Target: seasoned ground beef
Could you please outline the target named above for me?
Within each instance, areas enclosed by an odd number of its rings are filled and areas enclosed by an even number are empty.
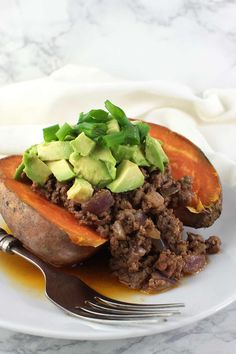
[[[186,274],[192,274],[198,272],[207,264],[207,254],[219,253],[221,242],[217,236],[211,236],[205,241],[202,236],[189,232],[186,239],[183,238],[183,224],[175,215],[173,210],[179,206],[188,206],[192,198],[192,183],[190,177],[184,177],[177,181],[172,178],[170,167],[166,166],[164,173],[142,169],[146,181],[143,186],[133,191],[119,194],[113,193],[106,189],[96,190],[91,198],[82,205],[67,199],[67,192],[72,183],[60,183],[52,176],[42,188],[33,182],[32,189],[39,193],[52,202],[68,209],[80,222],[93,228],[103,237],[108,239],[111,257],[110,262],[110,267],[121,283],[134,289],[142,289],[150,291],[162,290],[173,286]]]

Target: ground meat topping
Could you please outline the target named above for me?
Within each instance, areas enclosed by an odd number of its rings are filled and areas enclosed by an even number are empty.
[[[164,205],[164,199],[162,195],[154,190],[151,190],[147,193],[143,195],[142,208],[145,212],[149,212],[153,209],[157,212],[164,210],[165,206]]]
[[[209,237],[205,242],[206,246],[206,252],[209,254],[214,254],[219,252],[220,251],[221,241],[219,237],[215,236],[213,236]]]
[[[195,254],[205,254],[206,252],[206,246],[205,241],[203,237],[199,235],[191,233],[188,233],[188,239],[187,237],[188,245],[188,250]]]
[[[163,173],[142,168],[145,179],[144,185],[134,191],[123,193],[112,193],[106,189],[96,190],[91,198],[82,205],[71,200],[67,199],[67,191],[71,186],[71,182],[65,183],[58,182],[54,177],[50,177],[43,187],[33,183],[31,188],[50,201],[65,208],[75,216],[80,222],[93,228],[103,237],[109,239],[109,245],[111,257],[110,262],[110,267],[121,283],[133,289],[142,289],[150,291],[162,290],[171,287],[186,274],[196,273],[203,269],[207,261],[206,255],[220,252],[221,240],[216,236],[211,236],[205,241],[202,236],[189,232],[186,239],[183,238],[183,224],[175,215],[173,209],[189,205],[193,197],[192,188],[192,181],[190,177],[184,177],[177,181],[172,178],[171,170],[168,165]]]
[[[161,252],[159,257],[156,263],[155,264],[156,268],[164,275],[169,278],[178,279],[182,278],[182,271],[184,266],[184,262],[182,257],[177,255],[169,250],[164,250],[166,251]]]

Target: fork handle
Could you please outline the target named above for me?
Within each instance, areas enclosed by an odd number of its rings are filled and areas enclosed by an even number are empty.
[[[40,269],[44,275],[53,268],[53,267],[43,261],[25,248],[23,246],[19,240],[13,236],[7,233],[4,229],[0,228],[0,251],[2,251],[9,254],[16,254],[32,263]]]
[[[12,251],[13,247],[19,245],[19,241],[14,237],[6,232],[4,229],[0,228],[0,251],[2,251],[6,253],[13,254],[14,252]]]

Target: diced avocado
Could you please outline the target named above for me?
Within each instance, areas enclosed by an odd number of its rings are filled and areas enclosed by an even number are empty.
[[[131,160],[132,157],[135,149],[135,146],[125,145],[120,145],[112,149],[113,154],[115,157],[117,161],[117,162],[121,162],[123,160]]]
[[[94,151],[92,152],[91,157],[97,160],[100,160],[104,162],[110,175],[112,179],[115,179],[116,175],[116,169],[115,164],[116,166],[116,160],[113,156],[109,148],[104,147],[100,146],[97,145]]]
[[[116,169],[115,165],[108,161],[104,161],[105,164],[110,175],[113,181],[116,177]]]
[[[87,156],[85,157],[81,157],[76,164],[75,168],[74,169],[75,173],[79,176],[82,177],[93,185],[95,186],[102,187],[106,186],[107,183],[111,182],[112,179],[104,162],[102,161],[93,159],[92,157]]]
[[[144,177],[138,166],[134,163],[128,160],[123,160],[119,166],[117,168],[117,175],[115,180],[106,186],[114,193],[119,193],[128,191],[133,190],[143,185],[144,181]]]
[[[72,152],[72,153],[69,158],[69,162],[75,167],[78,161],[81,157],[81,155],[77,152]]]
[[[99,146],[97,145],[94,151],[92,152],[91,157],[93,157],[95,159],[100,160],[106,162],[110,162],[110,163],[115,165],[116,164],[116,160],[113,156],[110,149],[105,147]]]
[[[33,145],[29,147],[25,152],[31,155],[33,155],[37,156],[37,145]]]
[[[107,134],[113,134],[111,133],[119,132],[120,130],[120,128],[117,120],[115,119],[113,119],[107,122]]]
[[[29,179],[30,179],[34,182],[36,182],[40,185],[44,185],[48,178],[51,174],[51,171],[47,165],[36,156],[34,155],[30,155],[30,154],[26,152],[23,157],[23,162],[25,166],[24,171]]]
[[[14,175],[14,179],[19,180],[21,179],[21,175],[25,167],[23,160],[17,168]]]
[[[67,195],[68,199],[71,199],[79,203],[82,203],[88,200],[93,194],[93,189],[91,184],[85,180],[81,178],[75,178],[74,184],[72,186],[67,192]]]
[[[78,137],[70,142],[71,146],[75,152],[77,152],[82,156],[86,156],[90,154],[94,148],[95,148],[96,144],[93,140],[86,136],[84,132],[82,132]]]
[[[64,159],[61,160],[49,162],[47,164],[53,174],[58,181],[61,182],[69,180],[76,176],[72,169],[69,163]]]
[[[139,166],[150,166],[149,162],[146,159],[140,147],[136,146],[135,147],[131,160]]]
[[[118,162],[120,162],[124,160],[130,160],[140,166],[149,166],[149,164],[144,155],[140,147],[137,145],[129,146],[131,145],[120,145],[115,149],[113,149],[113,153]]]
[[[145,150],[146,157],[148,161],[151,165],[156,167],[160,169],[161,172],[165,171],[164,170],[164,164],[168,162],[168,158],[164,151],[163,150],[161,145],[159,141],[155,139],[148,135],[147,135],[146,139]]]
[[[73,151],[72,147],[70,146],[70,142],[66,141],[51,141],[53,142],[45,143],[37,145],[37,148],[38,156],[41,160],[46,161],[52,161],[65,159],[69,159],[70,155]]]

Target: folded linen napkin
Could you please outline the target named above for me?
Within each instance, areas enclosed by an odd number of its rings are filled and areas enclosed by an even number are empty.
[[[235,186],[236,180],[236,89],[224,90],[211,89],[203,92],[201,96],[196,94],[186,86],[159,81],[130,81],[112,77],[96,68],[68,65],[45,78],[13,84],[0,88],[0,152],[5,155],[23,151],[28,145],[41,140],[38,124],[47,125],[54,123],[61,123],[65,121],[73,123],[77,121],[79,112],[88,110],[92,108],[101,108],[105,99],[109,99],[125,110],[128,116],[164,125],[186,136],[200,147],[214,163],[220,174],[223,182]],[[25,139],[21,138],[30,131],[30,135]],[[25,125],[32,125],[26,129]]]

